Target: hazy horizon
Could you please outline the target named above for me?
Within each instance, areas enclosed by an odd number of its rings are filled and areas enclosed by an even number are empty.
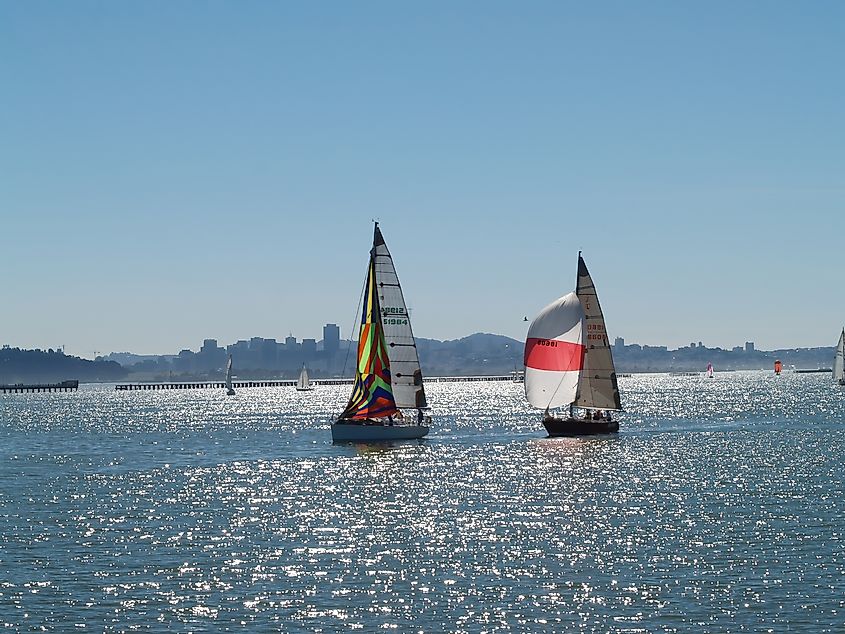
[[[529,321],[545,304],[573,289],[579,249],[594,277],[611,339],[677,348],[693,341],[728,349],[752,340],[759,349],[833,346],[845,322],[845,298],[839,288],[845,223],[845,88],[838,79],[845,56],[845,4],[820,2],[687,5],[667,2],[584,5],[557,2],[411,5],[375,1],[362,4],[109,3],[84,1],[66,4],[0,3],[0,71],[8,86],[0,105],[0,206],[3,222],[4,309],[0,318],[0,343],[25,348],[59,348],[86,358],[109,351],[160,355],[198,347],[204,337],[230,342],[261,332],[266,338],[320,338],[323,323],[336,323],[350,336],[372,237],[372,218],[379,218],[420,337],[450,341],[481,331],[523,339]]]

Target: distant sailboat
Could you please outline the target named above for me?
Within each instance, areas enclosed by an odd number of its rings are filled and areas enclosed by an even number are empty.
[[[430,419],[422,414],[427,405],[416,345],[411,328],[410,319],[392,259],[376,222],[366,281],[358,345],[356,372],[352,394],[344,411],[331,426],[333,441],[379,441],[421,438],[428,433]],[[416,408],[416,421],[402,413],[402,408]]]
[[[576,292],[567,294],[545,307],[530,325],[525,346],[525,391],[528,401],[535,407],[545,410],[544,425],[550,436],[566,436],[611,433],[619,430],[618,422],[611,420],[610,410],[621,410],[621,403],[613,361],[604,319],[593,282],[582,257],[579,252]],[[549,410],[569,406],[569,415],[563,418],[555,416]],[[575,418],[573,407],[585,408],[584,418]]]
[[[298,391],[310,391],[314,389],[313,385],[311,384],[305,364],[304,363],[297,382],[296,389]]]
[[[232,357],[233,356],[229,355],[226,374],[225,385],[227,392],[228,396],[235,395],[235,391],[232,384]]]
[[[833,369],[833,376],[839,385],[845,385],[845,328],[843,328],[836,350],[836,352]]]
[[[714,377],[714,373],[712,363],[708,362],[706,370],[706,377],[708,378],[712,378]]]

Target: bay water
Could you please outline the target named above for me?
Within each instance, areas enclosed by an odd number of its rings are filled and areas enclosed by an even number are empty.
[[[218,390],[122,392],[109,385],[83,385],[77,393],[0,395],[0,623],[11,631],[345,632],[382,630],[408,632],[845,632],[845,440],[845,388],[834,386],[830,375],[760,372],[717,373],[715,378],[643,374],[620,378],[624,407],[619,435],[592,438],[546,439],[540,413],[527,406],[520,383],[427,383],[434,423],[427,439],[390,445],[332,445],[328,423],[347,401],[350,386],[322,386],[305,394],[290,388],[241,389],[233,398]]]

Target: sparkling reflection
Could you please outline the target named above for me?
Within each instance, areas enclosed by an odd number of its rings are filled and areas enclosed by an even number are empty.
[[[718,374],[716,380],[643,374],[620,380],[626,410],[615,438],[544,439],[538,415],[525,404],[520,384],[434,383],[427,387],[436,423],[428,439],[389,446],[331,445],[328,423],[345,401],[347,389],[322,387],[307,395],[284,389],[244,389],[228,400],[220,391],[119,393],[106,386],[85,386],[78,394],[6,395],[0,402],[0,484],[0,622],[13,630],[178,631],[240,630],[311,631],[375,630],[480,632],[589,630],[627,632],[773,630],[841,631],[845,624],[841,594],[844,500],[841,474],[843,395],[825,375]]]

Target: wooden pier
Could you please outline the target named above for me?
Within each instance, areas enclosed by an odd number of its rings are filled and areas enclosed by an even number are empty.
[[[139,383],[117,384],[114,389],[131,391],[144,390],[174,390],[197,389],[221,389],[225,388],[225,383],[221,381],[192,381],[190,382],[146,383]],[[237,389],[250,388],[282,387],[295,386],[297,380],[262,380],[260,381],[243,381],[233,382],[233,387]]]
[[[66,392],[78,390],[79,380],[69,380],[58,383],[48,384],[26,384],[0,385],[0,390],[3,394],[10,393],[24,393],[47,392]]]
[[[224,389],[226,384],[222,381],[190,381],[186,382],[143,383],[144,382],[117,384],[114,390],[129,391],[206,389]],[[497,381],[514,381],[513,375],[497,375],[495,376],[467,376],[435,377],[425,378],[424,382],[469,382],[482,381],[486,382]],[[297,384],[297,380],[259,380],[255,381],[234,381],[232,385],[234,389],[280,387],[292,387]],[[354,383],[352,378],[326,378],[313,380],[311,385],[345,385]]]

